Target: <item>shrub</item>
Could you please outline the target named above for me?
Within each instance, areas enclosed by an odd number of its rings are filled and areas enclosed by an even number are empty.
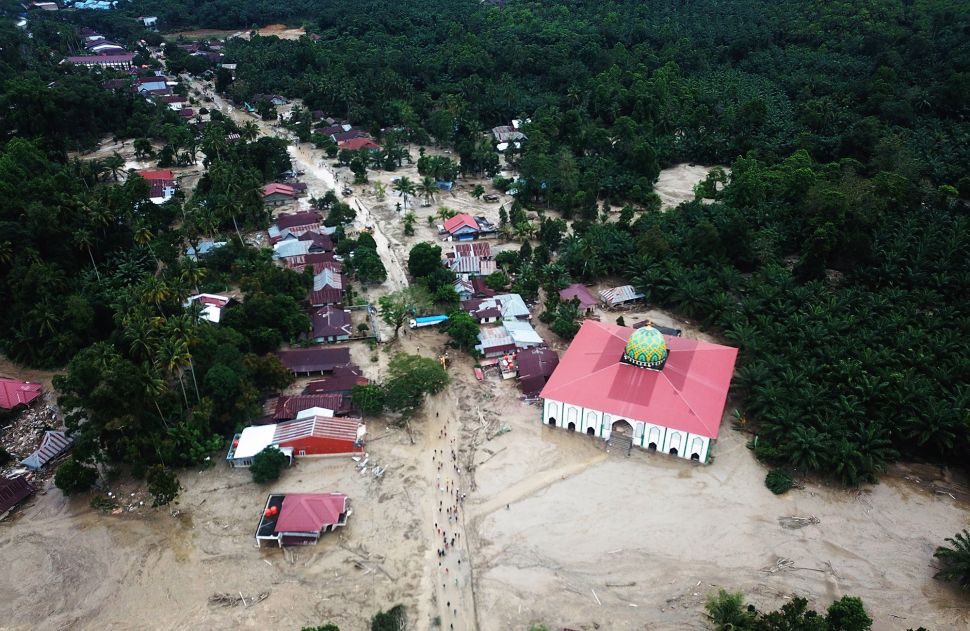
[[[83,492],[91,488],[97,480],[98,475],[96,469],[84,465],[73,458],[70,458],[57,468],[54,479],[55,486],[61,490],[66,497],[77,493]]]
[[[182,487],[181,487],[177,477],[172,471],[161,465],[154,465],[148,469],[147,476],[148,490],[153,498],[153,506],[162,506],[171,502],[176,498]]]
[[[765,484],[767,488],[777,495],[781,495],[791,489],[794,485],[793,477],[789,471],[782,469],[771,469],[768,473],[765,479]]]
[[[250,468],[253,481],[260,484],[275,480],[279,478],[282,468],[286,466],[288,459],[280,450],[272,446],[268,446],[261,451],[253,458],[253,462]]]

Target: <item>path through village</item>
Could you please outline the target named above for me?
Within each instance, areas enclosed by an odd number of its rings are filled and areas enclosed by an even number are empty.
[[[464,504],[468,487],[463,486],[459,458],[461,421],[453,416],[458,408],[453,405],[437,405],[433,420],[429,417],[425,443],[423,468],[429,481],[434,481],[430,491],[422,500],[425,532],[421,536],[427,543],[427,553],[424,592],[419,599],[419,614],[439,621],[438,629],[472,631],[478,628],[472,584],[472,571],[465,527]],[[290,145],[288,150],[295,170],[304,170],[310,197],[320,196],[328,189],[339,193],[345,184],[327,163],[324,152],[297,144]],[[370,227],[389,276],[384,286],[392,291],[407,287],[408,283],[404,266],[390,246],[389,239],[364,203],[355,194],[343,199],[357,210],[357,222],[365,227]],[[201,93],[212,97],[215,107],[232,118],[239,125],[255,121],[263,135],[293,139],[277,125],[262,121],[231,105],[197,80],[192,80],[193,87]],[[385,331],[382,337],[387,340],[391,332]]]

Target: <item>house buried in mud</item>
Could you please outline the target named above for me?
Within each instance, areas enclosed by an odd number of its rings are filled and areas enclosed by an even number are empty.
[[[546,424],[606,439],[613,448],[628,451],[633,445],[707,463],[712,444],[717,438],[738,349],[700,341],[664,335],[651,326],[634,329],[586,320],[540,394],[543,403],[542,420]]]

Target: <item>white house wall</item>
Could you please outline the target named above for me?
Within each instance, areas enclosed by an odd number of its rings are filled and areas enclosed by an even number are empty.
[[[566,429],[570,423],[575,423],[575,432],[586,433],[589,428],[593,428],[593,435],[603,439],[609,439],[614,422],[625,419],[633,428],[633,445],[648,450],[650,443],[656,443],[657,450],[668,454],[671,448],[676,448],[678,457],[689,459],[693,453],[697,453],[701,462],[707,462],[712,440],[708,437],[669,428],[656,424],[619,416],[550,399],[543,399],[542,423]]]

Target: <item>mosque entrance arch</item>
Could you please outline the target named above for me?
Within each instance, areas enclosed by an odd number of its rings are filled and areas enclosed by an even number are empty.
[[[633,428],[631,424],[627,421],[622,419],[613,423],[611,428],[611,432],[633,437]]]

